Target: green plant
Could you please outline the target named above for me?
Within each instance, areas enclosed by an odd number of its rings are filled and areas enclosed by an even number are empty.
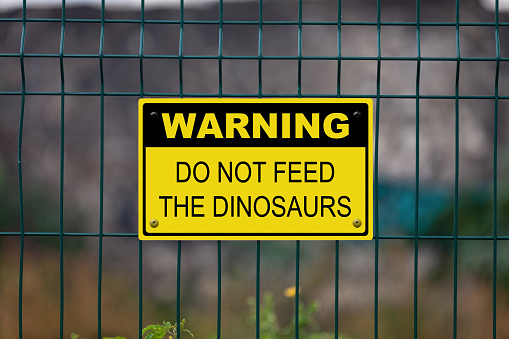
[[[295,313],[289,324],[280,328],[275,310],[274,298],[271,292],[266,292],[263,297],[263,301],[260,305],[260,316],[259,323],[261,339],[290,339],[295,337]],[[299,312],[298,329],[300,338],[307,339],[331,339],[335,337],[333,333],[321,332],[318,324],[312,316],[319,310],[319,304],[316,300],[311,302],[307,306],[302,302],[299,303]],[[251,297],[246,300],[249,307],[249,312],[248,323],[253,324],[256,322],[256,302],[254,297]],[[342,334],[338,334],[338,339],[352,339]],[[285,292],[286,297],[291,297],[292,293]]]
[[[163,321],[163,325],[150,325],[143,329],[142,333],[145,339],[160,339],[164,338],[167,333],[170,339],[173,337],[177,336],[177,328],[178,324],[176,322],[173,326],[170,322]],[[180,332],[186,332],[193,336],[193,335],[189,330],[185,329],[185,320],[184,318],[180,324]]]
[[[155,325],[149,325],[142,330],[142,334],[145,339],[163,339],[167,334],[169,339],[177,336],[178,325],[176,322],[173,326],[170,322],[163,321],[162,325],[157,324]],[[189,330],[185,328],[185,319],[183,319],[180,324],[180,332],[186,332],[193,337],[193,334]],[[120,336],[114,337],[105,337],[102,339],[128,339]],[[71,339],[80,339],[78,334],[72,333],[71,335]]]

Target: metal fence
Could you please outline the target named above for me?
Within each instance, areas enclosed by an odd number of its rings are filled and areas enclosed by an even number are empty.
[[[58,239],[58,262],[59,338],[66,338],[72,329],[63,327],[66,314],[66,243],[76,238],[97,239],[97,338],[103,338],[103,330],[104,276],[103,254],[108,240],[130,238],[137,241],[136,247],[128,247],[137,260],[138,334],[147,325],[144,318],[144,246],[150,246],[137,240],[135,228],[105,230],[108,179],[105,175],[105,163],[115,152],[107,153],[105,142],[108,133],[108,98],[130,101],[143,97],[326,97],[373,98],[375,108],[374,203],[375,209],[374,240],[369,242],[370,263],[373,277],[370,294],[373,298],[370,319],[364,319],[374,338],[382,337],[384,332],[380,312],[381,247],[384,242],[405,243],[412,248],[413,295],[410,325],[414,338],[428,336],[421,332],[421,327],[434,327],[433,323],[423,323],[419,310],[423,291],[419,282],[423,242],[443,245],[451,254],[452,285],[448,331],[442,337],[457,338],[462,325],[458,324],[460,304],[459,275],[460,248],[462,242],[489,244],[489,280],[492,286],[491,297],[491,331],[482,333],[482,337],[504,337],[497,334],[505,316],[506,291],[500,292],[498,271],[507,259],[501,256],[509,238],[504,202],[500,200],[502,183],[506,182],[501,160],[504,135],[500,122],[509,96],[502,74],[509,57],[507,49],[508,18],[499,12],[500,0],[495,1],[493,13],[485,12],[481,21],[466,14],[481,10],[475,1],[458,1],[445,5],[423,0],[412,3],[414,20],[383,19],[384,7],[391,6],[397,14],[401,2],[386,1],[350,3],[329,2],[333,11],[326,11],[327,19],[307,14],[308,2],[301,0],[284,2],[280,20],[269,11],[275,3],[262,1],[249,3],[250,13],[225,14],[231,3],[220,0],[207,10],[205,17],[189,16],[183,1],[162,20],[156,11],[145,12],[145,0],[127,19],[106,10],[109,1],[101,0],[98,18],[84,9],[74,11],[71,18],[65,0],[59,10],[44,11],[27,7],[27,0],[20,8],[0,17],[0,25],[11,31],[18,29],[19,51],[0,50],[0,60],[5,66],[0,77],[9,78],[9,73],[15,65],[19,70],[17,85],[0,87],[3,106],[1,115],[19,118],[18,127],[4,123],[5,130],[16,130],[18,139],[2,138],[2,149],[17,150],[16,168],[19,199],[19,222],[2,226],[0,238],[5,243],[19,240],[19,272],[17,293],[17,317],[19,338],[23,338],[31,323],[24,320],[28,306],[24,301],[27,283],[25,254],[47,238]],[[25,185],[24,176],[31,161],[25,154],[26,122],[34,118],[35,108],[30,99],[59,98],[58,109],[59,138],[45,147],[58,146],[58,229],[26,229],[26,218],[37,218],[24,210],[32,192]],[[66,120],[79,103],[67,104],[77,97],[93,100],[99,113],[98,146],[98,190],[93,202],[97,206],[95,230],[74,230],[65,217],[68,195],[64,191],[78,179],[65,168],[74,146],[67,146]],[[421,169],[429,164],[421,154],[423,139],[421,122],[429,113],[429,105],[451,103],[446,110],[451,121],[452,179],[447,191],[452,195],[452,216],[444,232],[426,232],[422,229],[427,210],[423,210],[424,192]],[[413,126],[405,125],[401,127],[410,130],[414,163],[402,162],[413,173],[410,185],[411,203],[399,213],[411,221],[404,232],[381,228],[381,217],[391,213],[391,206],[382,205],[379,163],[392,160],[380,151],[380,141],[389,130],[380,131],[384,100],[391,103],[387,109],[411,107]],[[487,132],[490,148],[479,151],[487,162],[487,176],[479,181],[487,193],[488,220],[474,220],[482,231],[461,232],[471,214],[461,204],[460,150],[468,135],[460,141],[463,106],[478,101],[488,103],[481,115],[490,117]],[[227,294],[222,284],[225,242],[216,242],[214,253],[217,261],[215,330],[217,338],[229,336],[222,302]],[[94,52],[66,53],[70,25],[98,28],[98,49]],[[334,337],[339,338],[343,330],[340,314],[340,242],[336,241],[331,248],[334,310],[327,318],[332,319]],[[258,241],[249,249],[254,255],[255,338],[264,337],[260,324],[260,310],[263,298],[262,273],[263,242]],[[53,25],[60,33],[57,51],[37,51],[27,44],[27,35],[37,30],[33,24]],[[451,93],[431,93],[429,89],[440,85],[438,79],[425,86],[423,68],[431,62],[452,64]],[[305,51],[306,31],[317,27],[333,32],[335,43],[324,47],[335,49],[335,55],[313,55]],[[146,36],[149,27],[174,32],[178,44],[167,52],[148,54]],[[132,52],[108,52],[108,27],[123,25],[137,31],[138,40],[126,42]],[[453,39],[446,42],[453,55],[431,55],[423,46],[427,29],[450,29]],[[384,36],[398,35],[390,29],[410,30],[415,40],[401,49],[413,48],[413,55],[384,55]],[[486,55],[473,56],[462,48],[464,31],[475,32],[489,29],[491,42]],[[149,84],[156,76],[165,81],[165,75],[146,70],[151,62],[174,63],[176,86],[166,90]],[[173,249],[176,253],[175,290],[167,289],[175,295],[175,322],[182,320],[181,293],[182,252],[187,243],[178,241]],[[56,61],[56,87],[38,88],[28,74],[52,61]],[[470,82],[476,82],[475,68],[490,64],[491,73],[480,89],[474,87],[463,93],[462,75],[474,72]],[[309,90],[307,80],[318,69],[306,70],[307,63],[327,63],[328,83]],[[139,73],[138,89],[108,89],[108,77],[116,77],[121,84],[125,75],[134,73]],[[204,47],[205,53],[186,52],[185,34],[200,26],[211,33],[187,46]],[[293,255],[295,274],[292,280],[298,292],[301,284],[301,248],[306,243],[295,241]],[[394,91],[384,92],[384,82],[392,75],[383,73],[384,66],[392,63],[401,68],[395,76],[401,86]],[[225,54],[226,36],[236,30],[241,33],[235,44],[247,43],[251,53],[235,54],[235,45]],[[274,29],[290,30],[291,40],[265,45]],[[372,10],[362,19],[349,19],[345,8],[369,6]],[[427,8],[449,10],[447,20],[435,19],[429,14],[422,20],[422,11]],[[230,79],[243,68],[232,68],[232,61],[250,65],[249,74],[234,81]],[[294,312],[295,320],[294,337],[299,339],[299,294],[295,293]],[[95,64],[93,71],[71,72],[70,62]],[[268,66],[270,62],[294,69],[286,79],[272,74],[279,66]],[[94,85],[74,86],[77,76],[96,78]],[[364,83],[356,87],[347,83],[360,68]],[[362,55],[354,48],[367,42],[373,55]],[[120,64],[120,73],[108,74],[114,63]],[[123,114],[136,116],[136,104]],[[373,36],[355,35],[364,30],[372,30]],[[204,69],[208,70],[196,79],[188,77]],[[248,90],[236,85],[245,81],[251,84]],[[486,43],[485,35],[481,35],[474,44]],[[155,40],[149,43],[164,46],[168,42]],[[310,36],[319,43],[321,37],[318,33]],[[347,43],[352,49],[347,53],[342,49]],[[206,64],[203,69],[196,66],[196,61]],[[242,39],[249,29],[252,38]],[[13,158],[4,159],[5,163],[14,164]],[[72,177],[73,182],[65,183],[66,176]],[[0,317],[12,319],[5,311]],[[6,150],[1,156],[15,154]],[[200,82],[208,83],[207,87],[199,87]],[[177,330],[177,338],[186,335]],[[462,219],[461,212],[467,213],[467,219]],[[353,66],[356,61],[367,66]],[[122,40],[122,35],[109,40]],[[135,181],[134,176],[123,180]],[[13,106],[20,109],[12,113]]]

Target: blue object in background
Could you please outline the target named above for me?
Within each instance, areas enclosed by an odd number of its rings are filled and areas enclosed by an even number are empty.
[[[385,235],[392,234],[396,235],[409,234],[413,235],[415,230],[415,208],[416,194],[414,186],[400,183],[390,182],[382,182],[378,184],[378,206],[379,228],[380,233]],[[439,215],[444,212],[453,198],[453,193],[443,188],[430,187],[426,187],[421,184],[419,187],[419,212],[418,216],[419,228],[419,234],[425,234],[430,232],[434,222]]]

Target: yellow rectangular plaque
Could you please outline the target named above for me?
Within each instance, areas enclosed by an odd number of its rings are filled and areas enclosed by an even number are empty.
[[[139,238],[143,240],[300,240],[372,239],[373,183],[373,111],[371,99],[139,99]]]

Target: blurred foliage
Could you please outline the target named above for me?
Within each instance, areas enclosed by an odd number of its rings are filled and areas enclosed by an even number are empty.
[[[492,236],[494,228],[494,203],[493,194],[484,190],[475,188],[466,190],[460,193],[458,199],[457,216],[458,234],[472,236]],[[455,215],[455,203],[453,197],[446,205],[445,210],[436,217],[430,233],[436,235],[451,235],[454,229]],[[499,190],[497,198],[497,226],[499,235],[508,231],[509,211],[509,190],[504,188]]]
[[[283,327],[280,326],[275,310],[274,296],[269,292],[263,294],[263,302],[260,303],[260,317],[259,321],[260,331],[260,338],[265,339],[288,339],[295,338],[295,313],[289,324]],[[317,301],[312,301],[307,306],[302,302],[299,303],[299,310],[298,329],[300,338],[309,339],[330,339],[334,338],[334,333],[321,332],[318,324],[312,316],[319,310],[319,305]],[[250,310],[247,324],[252,325],[256,324],[256,300],[253,296],[246,300]],[[340,334],[338,339],[350,339],[350,337]]]
[[[40,182],[36,182],[23,186],[23,208],[24,228],[26,232],[59,232],[60,218],[60,205],[57,196],[58,193],[51,191],[48,186]],[[0,161],[0,207],[0,231],[17,232],[20,230],[20,205],[19,189],[17,181],[10,179],[6,170]],[[77,207],[68,201],[65,201],[65,213],[63,213],[64,232],[71,232],[79,230],[82,226],[82,217],[81,213]],[[77,252],[83,248],[83,241],[78,237],[66,237],[65,242],[68,247],[66,251]],[[41,236],[37,243],[44,247],[58,247],[58,242],[54,241],[55,237],[49,236]]]
[[[18,194],[18,189],[14,187],[13,183],[9,181],[6,170],[1,161],[0,164],[0,206],[3,206],[0,209],[0,230],[5,231],[9,231],[15,225],[19,222],[19,209],[18,205],[19,201]]]
[[[457,207],[453,196],[449,201],[442,212],[436,218],[428,234],[442,236],[449,236],[454,235],[454,227],[456,218],[458,236],[471,236],[472,239],[462,239],[458,245],[458,270],[489,280],[493,278],[494,247],[492,238],[494,234],[495,214],[493,191],[479,188],[470,188],[460,192],[458,196]],[[509,185],[500,185],[497,192],[496,223],[498,236],[509,236]],[[497,281],[500,287],[509,292],[509,247],[505,246],[505,242],[497,241]],[[453,259],[453,249],[452,242],[441,242],[441,247],[443,254],[448,260],[441,263],[442,267],[450,266]],[[483,237],[490,237],[485,240],[480,239]]]

